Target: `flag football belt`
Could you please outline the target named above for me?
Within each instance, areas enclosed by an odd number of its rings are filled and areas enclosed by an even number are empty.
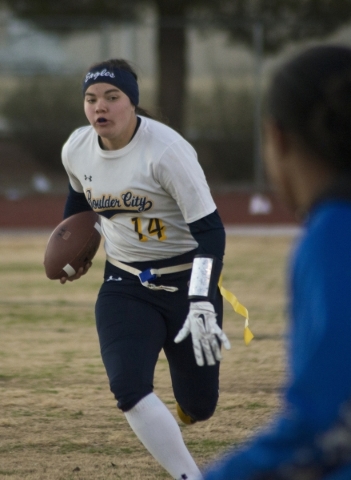
[[[161,275],[175,273],[184,271],[192,269],[192,263],[171,266],[157,269],[151,268],[141,271],[135,268],[107,256],[107,260],[112,264],[118,268],[139,277],[140,282],[143,286],[153,290],[165,290],[170,292],[174,292],[178,290],[178,287],[160,285],[156,285],[149,282],[161,276]]]
[[[157,285],[148,282],[162,275],[167,274],[175,273],[192,269],[192,263],[178,265],[157,269],[151,268],[141,271],[137,269],[112,258],[108,255],[106,260],[118,268],[119,268],[138,277],[143,286],[153,290],[163,290],[171,292],[178,291],[177,287]],[[242,305],[234,294],[227,290],[222,285],[222,276],[221,274],[218,284],[222,297],[230,303],[236,313],[243,316],[245,318],[244,333],[244,341],[247,346],[254,337],[249,327],[249,316],[248,311],[245,306]]]

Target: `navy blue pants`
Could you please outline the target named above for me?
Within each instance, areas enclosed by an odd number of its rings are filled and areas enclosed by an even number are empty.
[[[151,283],[176,286],[180,289],[176,292],[154,291],[142,286],[138,278],[106,262],[104,280],[99,293],[96,305],[96,319],[102,357],[110,383],[110,388],[118,402],[118,406],[122,411],[127,411],[137,404],[141,399],[153,391],[153,382],[155,366],[161,349],[163,348],[168,361],[175,399],[186,413],[196,420],[206,420],[214,413],[218,400],[219,378],[219,361],[213,366],[204,366],[200,367],[196,364],[190,335],[177,345],[173,340],[183,325],[189,311],[188,284],[190,277],[190,270],[174,274],[166,274]],[[129,264],[141,270],[152,267],[160,268],[174,264],[189,263],[195,253],[191,252],[169,260]],[[218,290],[215,306],[218,323],[221,327],[223,313],[222,298]]]

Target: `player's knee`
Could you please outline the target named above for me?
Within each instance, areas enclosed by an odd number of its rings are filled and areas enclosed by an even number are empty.
[[[188,415],[195,421],[203,421],[207,420],[212,417],[216,409],[217,403],[218,398],[214,399],[200,399],[202,400],[185,404],[179,404],[184,411]]]
[[[139,389],[126,388],[126,386],[121,384],[117,381],[110,383],[110,390],[114,395],[117,402],[117,407],[124,412],[128,411],[132,408],[143,398],[147,395],[152,392],[152,386],[145,386]]]
[[[190,411],[190,415],[194,420],[199,421],[203,421],[207,420],[212,417],[215,411],[216,407],[215,405],[213,408],[197,408]]]

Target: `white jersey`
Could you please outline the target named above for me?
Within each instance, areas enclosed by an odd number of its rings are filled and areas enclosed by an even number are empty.
[[[108,256],[123,262],[130,262],[165,259],[185,253],[197,247],[197,243],[191,234],[187,224],[195,221],[215,211],[216,207],[212,198],[203,170],[198,162],[195,150],[183,137],[165,125],[145,117],[141,117],[141,123],[133,139],[122,149],[110,151],[101,149],[98,140],[98,136],[92,126],[82,127],[73,132],[64,146],[62,152],[63,163],[73,189],[84,194],[92,209],[102,216],[102,231],[105,238],[105,249]]]

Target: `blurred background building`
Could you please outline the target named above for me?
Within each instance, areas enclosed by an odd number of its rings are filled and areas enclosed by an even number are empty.
[[[13,200],[34,194],[64,194],[68,185],[60,160],[61,146],[72,130],[87,123],[84,117],[80,87],[82,77],[86,69],[95,62],[114,57],[125,58],[132,63],[138,73],[141,93],[141,105],[182,133],[195,147],[213,191],[247,190],[256,195],[252,203],[253,211],[268,210],[263,194],[268,190],[261,158],[261,124],[266,79],[277,62],[309,43],[330,41],[351,44],[351,0],[330,0],[317,7],[314,1],[291,0],[224,0],[217,2],[206,0],[134,0],[114,2],[92,0],[75,2],[75,7],[66,2],[27,0],[0,1],[0,195]]]

